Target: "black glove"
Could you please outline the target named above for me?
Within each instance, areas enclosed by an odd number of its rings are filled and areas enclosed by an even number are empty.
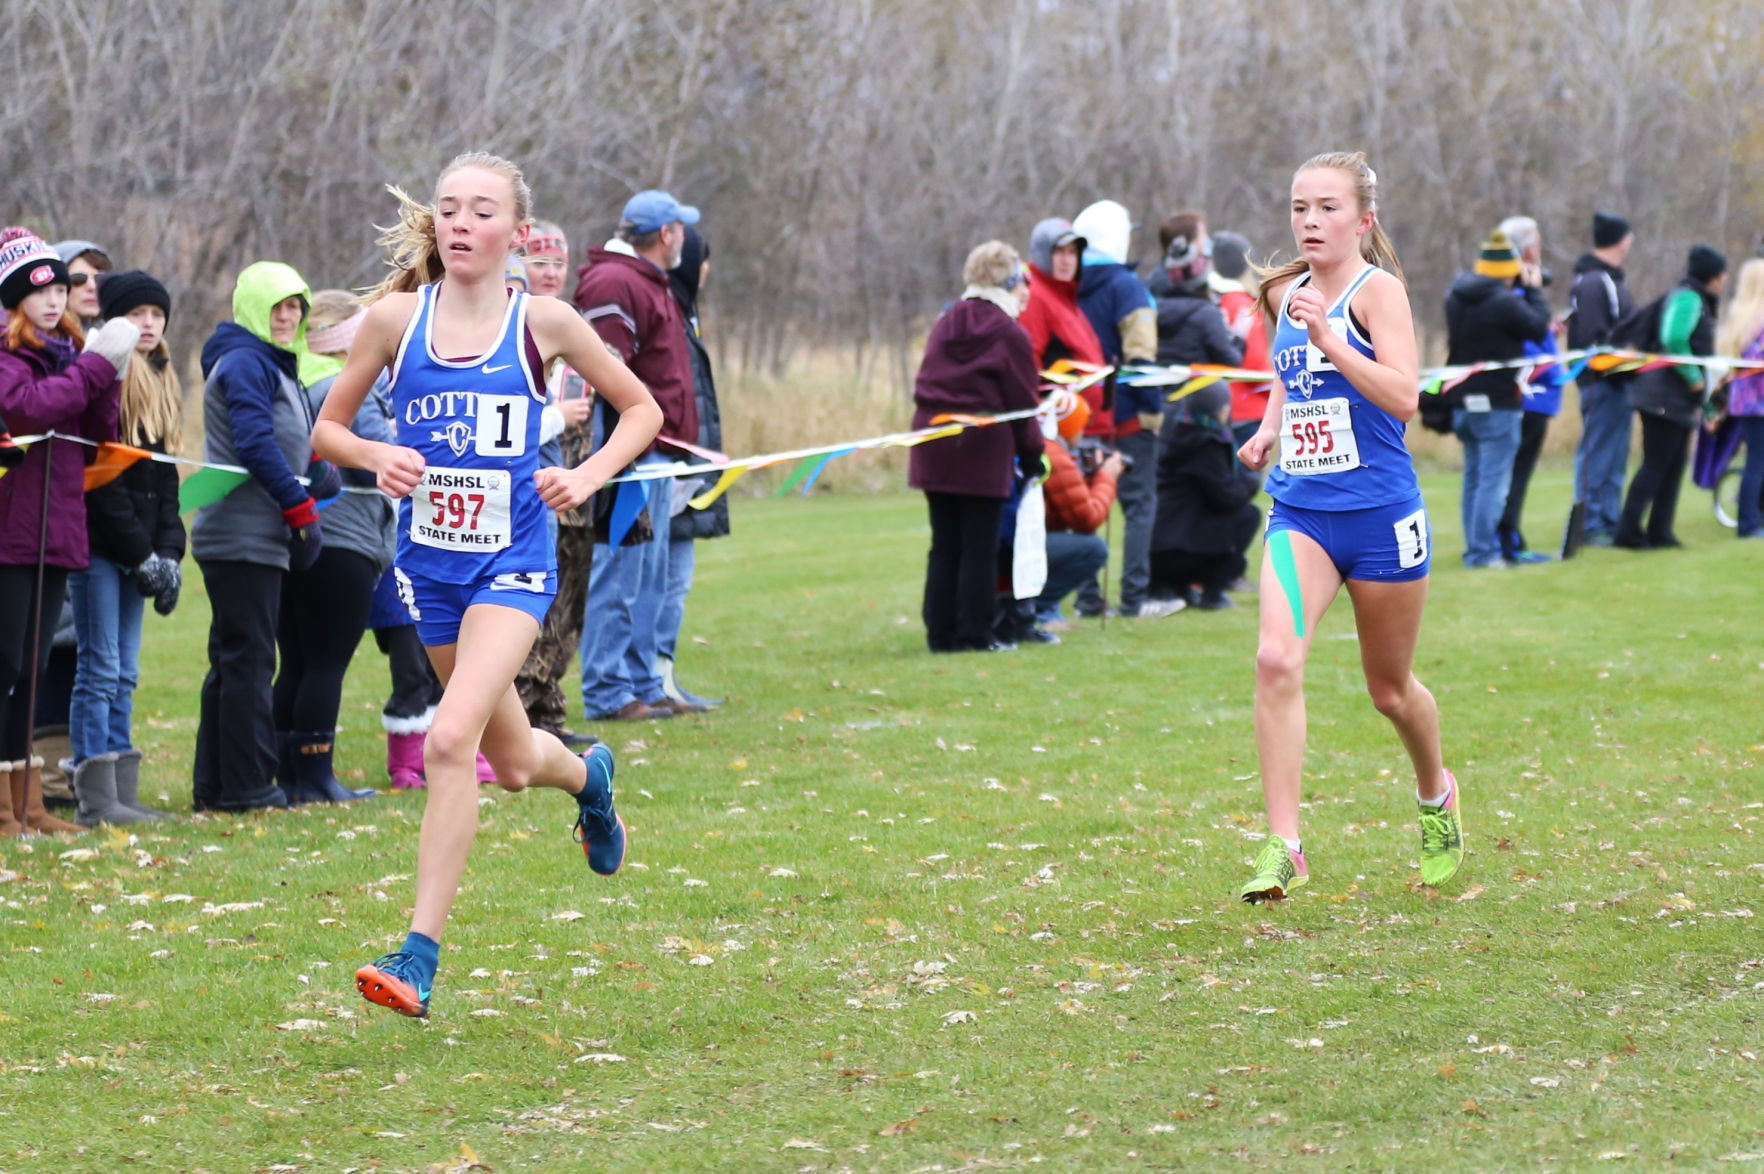
[[[134,568],[137,592],[145,598],[155,598],[173,582],[173,577],[178,573],[176,564],[154,552]]]
[[[169,616],[177,604],[181,587],[181,565],[168,559],[163,561],[169,566],[172,573],[168,585],[154,597],[154,609],[160,616]]]
[[[318,501],[326,501],[337,496],[342,490],[342,477],[337,467],[321,458],[315,457],[309,466],[307,472],[309,495]]]
[[[309,496],[304,502],[293,508],[281,512],[291,531],[289,545],[291,569],[303,571],[311,567],[322,550],[323,540],[316,503]]]

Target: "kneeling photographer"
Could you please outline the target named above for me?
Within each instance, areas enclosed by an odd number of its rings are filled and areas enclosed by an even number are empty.
[[[1096,533],[1108,517],[1127,458],[1106,448],[1093,438],[1082,437],[1091,412],[1085,400],[1067,390],[1052,392],[1044,402],[1044,410],[1058,428],[1044,451],[1050,469],[1045,483],[1047,575],[1045,587],[1035,602],[1037,621],[1045,627],[1065,627],[1060,607],[1062,599],[1088,581],[1108,562],[1108,543]]]

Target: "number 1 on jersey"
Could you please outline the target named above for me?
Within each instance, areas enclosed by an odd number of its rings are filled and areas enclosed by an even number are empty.
[[[1406,570],[1422,564],[1428,557],[1428,529],[1426,513],[1424,508],[1396,522],[1393,527],[1397,543],[1399,567]]]
[[[528,414],[528,401],[526,397],[481,395],[477,395],[477,415],[475,425],[475,453],[480,456],[495,457],[521,456],[525,452]]]

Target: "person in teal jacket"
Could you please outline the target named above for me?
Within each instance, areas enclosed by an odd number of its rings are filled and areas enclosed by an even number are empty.
[[[1637,372],[1628,390],[1629,403],[1639,414],[1642,427],[1643,460],[1629,486],[1613,543],[1631,549],[1675,548],[1682,545],[1674,533],[1675,509],[1689,454],[1689,443],[1702,417],[1706,388],[1706,369],[1697,364],[1679,364]],[[1660,302],[1657,338],[1660,353],[1699,356],[1712,355],[1718,302],[1726,281],[1727,259],[1711,246],[1700,244],[1691,247],[1684,277]]]

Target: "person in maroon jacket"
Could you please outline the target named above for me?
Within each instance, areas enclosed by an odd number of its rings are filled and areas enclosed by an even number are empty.
[[[684,315],[672,291],[667,271],[678,265],[685,242],[685,227],[699,221],[699,212],[661,191],[644,191],[627,201],[615,241],[589,252],[573,300],[585,318],[647,388],[664,414],[660,440],[697,438],[699,423]],[[668,699],[657,661],[658,616],[665,594],[674,480],[666,478],[645,482],[652,540],[608,546],[606,534],[596,534],[580,648],[581,676],[585,714],[589,720],[652,720],[705,709],[704,705]],[[618,415],[601,399],[596,408],[596,434],[608,435]],[[636,465],[672,463],[654,446]]]
[[[0,779],[0,836],[43,831],[77,832],[83,829],[47,815],[41,796],[40,758],[27,754],[33,650],[38,674],[46,666],[69,572],[86,569],[89,551],[84,494],[84,470],[93,450],[66,440],[43,440],[29,446],[25,460],[0,480]],[[118,431],[120,375],[126,371],[140,330],[125,318],[108,324],[87,337],[67,307],[70,282],[66,265],[44,242],[20,227],[0,231],[0,304],[6,312],[4,338],[0,342],[0,412],[23,436],[51,431],[96,441],[115,441]]]
[[[957,435],[925,443],[910,449],[909,485],[926,494],[932,532],[922,613],[931,652],[994,650],[997,555],[1002,510],[1012,488],[1014,458],[1039,475],[1044,447],[1039,422],[1032,415],[1002,426],[967,428]],[[922,428],[943,413],[990,414],[1036,408],[1039,377],[1029,337],[1016,320],[1025,301],[1022,266],[1016,251],[1001,241],[988,241],[970,252],[962,272],[966,287],[961,299],[945,310],[932,329],[915,385],[913,428]]]

